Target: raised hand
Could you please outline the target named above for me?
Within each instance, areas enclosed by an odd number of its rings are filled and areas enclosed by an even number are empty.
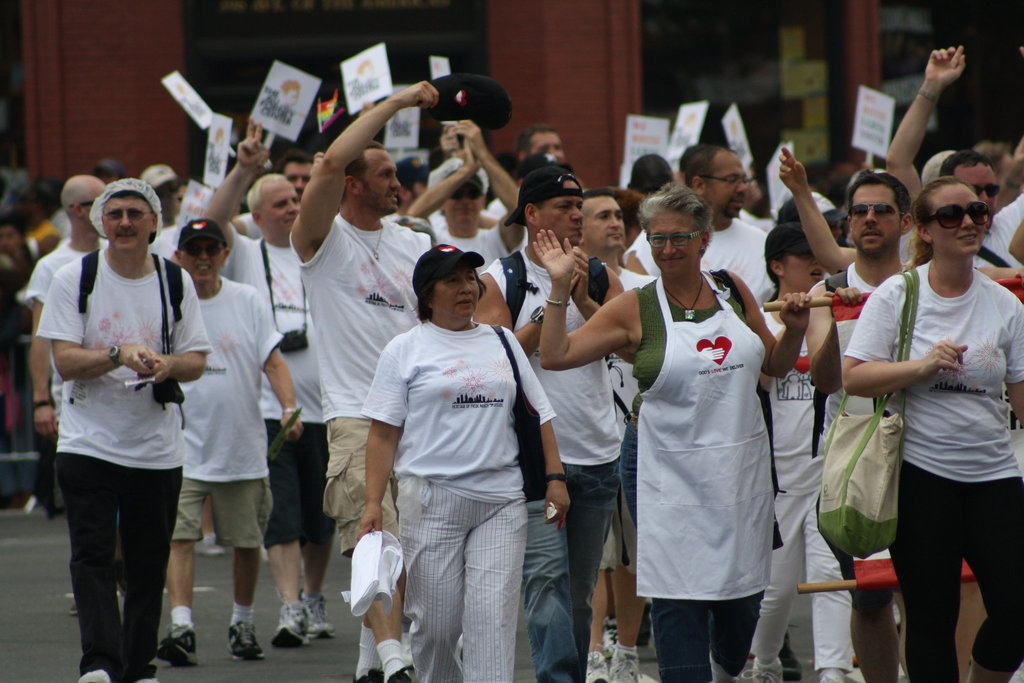
[[[270,151],[264,147],[262,142],[263,132],[263,127],[261,123],[256,123],[250,117],[247,127],[246,137],[239,142],[237,150],[237,163],[245,168],[254,169],[262,166],[269,157]]]
[[[568,240],[564,240],[564,244],[560,246],[553,231],[543,230],[538,231],[537,239],[534,243],[534,249],[542,264],[548,272],[552,282],[565,280],[573,277],[576,266],[576,255]]]
[[[965,67],[965,58],[963,46],[932,50],[925,72],[925,83],[936,85],[940,92],[950,84],[957,80],[963,72]]]
[[[785,185],[794,195],[801,191],[805,191],[809,192],[809,188],[806,170],[802,163],[798,161],[788,148],[783,147],[780,158],[781,165],[780,166],[779,177]]]
[[[435,106],[439,99],[439,93],[433,85],[426,81],[422,81],[404,90],[392,95],[389,99],[398,104],[400,108],[417,107],[430,109]]]

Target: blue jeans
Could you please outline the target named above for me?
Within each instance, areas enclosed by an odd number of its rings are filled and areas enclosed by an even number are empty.
[[[590,604],[597,578],[605,538],[608,531],[618,489],[618,464],[614,462],[593,466],[566,465],[567,486],[571,505],[565,521],[563,535],[554,524],[544,524],[544,501],[528,502],[528,533],[523,573],[526,621],[537,680],[544,683],[551,681],[582,681],[585,673],[592,611]]]
[[[661,683],[705,683],[713,679],[708,653],[729,675],[738,676],[746,663],[758,617],[763,591],[753,595],[729,600],[680,600],[654,598],[651,612]]]
[[[637,429],[631,421],[627,421],[620,452],[619,464],[621,483],[629,511],[633,520],[637,519],[636,483],[637,473]]]

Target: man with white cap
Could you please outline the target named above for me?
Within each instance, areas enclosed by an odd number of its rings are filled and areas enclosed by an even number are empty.
[[[209,347],[194,287],[178,267],[149,254],[149,245],[160,224],[160,203],[152,187],[136,178],[112,182],[93,204],[89,217],[108,239],[107,247],[61,268],[53,278],[37,334],[52,342],[56,367],[66,382],[58,445],[58,478],[66,504],[71,543],[71,576],[78,607],[82,646],[79,683],[108,683],[113,680],[155,682],[155,656],[165,574],[184,460],[180,405],[180,390],[175,381],[192,381],[202,375]],[[125,562],[127,588],[123,618],[119,611],[113,570],[115,538],[119,529]]]

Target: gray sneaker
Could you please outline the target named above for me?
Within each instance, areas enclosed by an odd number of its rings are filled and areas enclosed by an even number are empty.
[[[160,643],[156,653],[158,658],[168,661],[173,667],[192,666],[197,665],[196,650],[196,637],[192,626],[170,624],[168,635]]]
[[[260,660],[264,658],[264,652],[256,640],[254,625],[250,622],[239,621],[229,626],[229,648],[234,660]]]
[[[637,653],[625,651],[616,646],[612,657],[609,672],[610,683],[638,683],[639,677],[639,662]]]
[[[272,645],[276,647],[297,647],[308,643],[308,638],[306,632],[306,624],[305,611],[302,607],[294,608],[286,604],[281,607],[278,627],[272,640]]]
[[[309,639],[324,639],[333,638],[335,635],[334,626],[327,620],[326,603],[325,596],[321,595],[314,599],[302,598],[306,622],[306,632]]]
[[[603,652],[594,650],[588,653],[585,683],[610,683],[608,665]]]

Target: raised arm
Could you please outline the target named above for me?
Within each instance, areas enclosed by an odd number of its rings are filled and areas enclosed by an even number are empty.
[[[933,50],[925,71],[924,82],[907,111],[895,133],[889,148],[886,163],[886,170],[903,182],[913,199],[921,189],[920,175],[912,163],[920,148],[926,131],[927,123],[942,92],[961,75],[965,67],[964,46]]]
[[[269,155],[269,151],[262,144],[262,124],[254,123],[251,118],[248,123],[246,137],[238,145],[236,163],[215,192],[206,213],[206,217],[222,226],[228,249],[233,248],[234,230],[230,229],[233,217],[237,214],[239,206],[246,191],[258,174]]]
[[[477,173],[481,165],[472,152],[467,150],[461,166],[449,176],[429,188],[413,201],[409,208],[409,214],[425,219],[442,207],[445,201],[464,184]]]
[[[1014,150],[1009,167],[1002,179],[1000,190],[996,198],[996,212],[1014,202],[1021,195],[1021,189],[1024,184],[1024,136],[1022,136]]]
[[[455,127],[455,132],[462,136],[487,174],[493,194],[499,199],[509,212],[515,207],[518,201],[518,187],[515,181],[493,155],[485,143],[480,129],[473,121],[465,120],[459,122]],[[516,249],[523,237],[524,227],[517,224],[506,226],[502,218],[498,223],[504,245],[510,252]]]
[[[824,217],[815,203],[808,182],[805,168],[787,148],[782,148],[780,178],[792,194],[800,217],[804,232],[815,258],[828,272],[836,272],[846,269],[853,261],[856,253],[854,249],[838,245]]]
[[[433,107],[438,101],[438,93],[430,83],[423,81],[389,97],[361,115],[347,127],[329,147],[319,165],[315,166],[310,180],[304,191],[299,215],[293,225],[291,238],[293,246],[302,260],[306,262],[313,258],[329,231],[345,191],[345,167],[360,156],[368,143],[397,111],[414,106],[425,108]]]
[[[786,303],[780,311],[780,319],[786,327],[778,339],[769,331],[759,304],[747,285],[734,273],[729,272],[742,298],[747,326],[760,338],[765,348],[765,354],[761,369],[762,374],[775,377],[784,377],[796,364],[808,323],[810,310],[807,305],[810,301],[810,295],[805,292],[788,293],[780,299]]]

